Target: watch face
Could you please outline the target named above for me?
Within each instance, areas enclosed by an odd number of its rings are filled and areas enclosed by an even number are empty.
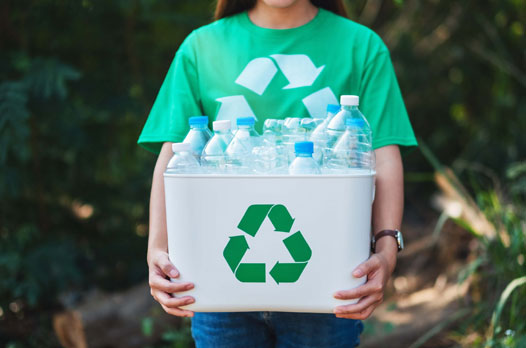
[[[397,230],[397,238],[399,249],[400,250],[404,249],[404,242],[403,237],[401,232]]]

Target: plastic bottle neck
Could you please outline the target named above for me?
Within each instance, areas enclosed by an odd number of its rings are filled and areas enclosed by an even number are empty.
[[[200,130],[208,128],[206,124],[194,124],[196,125],[191,125],[190,128],[193,129]]]
[[[306,158],[310,158],[308,157],[312,158],[312,153],[296,153],[296,157]]]
[[[254,129],[254,126],[252,125],[238,125],[238,130],[250,130]]]
[[[358,105],[346,105],[342,106],[343,109],[349,111],[359,110]]]

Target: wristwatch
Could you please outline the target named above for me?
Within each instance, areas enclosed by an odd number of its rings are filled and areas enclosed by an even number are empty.
[[[402,233],[398,230],[383,230],[373,235],[371,242],[371,250],[374,254],[376,247],[376,242],[381,238],[386,236],[390,236],[396,239],[397,243],[398,251],[399,253],[404,247],[404,243]]]

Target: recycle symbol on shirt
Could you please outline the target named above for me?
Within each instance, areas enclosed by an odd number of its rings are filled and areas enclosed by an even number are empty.
[[[259,231],[262,224],[267,217],[274,227],[274,232],[283,232],[289,234],[295,219],[290,214],[285,206],[280,204],[256,204],[248,207],[237,227],[253,239]],[[294,262],[280,262],[278,259],[269,272],[270,276],[278,283],[295,283],[300,277],[312,255],[312,251],[300,230],[283,239],[283,243],[290,254]],[[223,256],[237,279],[241,282],[252,283],[262,283],[266,282],[266,273],[267,265],[264,263],[245,263],[241,262],[246,252],[250,249],[245,235],[229,236],[229,240],[223,251]]]
[[[289,83],[281,88],[284,90],[312,86],[325,67],[325,65],[317,67],[307,55],[303,54],[274,54],[267,57],[261,57],[253,59],[247,64],[235,81],[235,83],[244,87],[261,96],[265,91],[276,74],[281,71]],[[251,116],[258,119],[246,99],[244,95],[236,95],[217,98],[216,101],[222,103],[216,116],[216,120],[231,120],[233,126],[237,117],[244,117]],[[310,94],[303,98],[302,102],[312,118],[324,118],[326,115],[326,108],[328,104],[338,104],[338,101],[330,87],[325,87]]]

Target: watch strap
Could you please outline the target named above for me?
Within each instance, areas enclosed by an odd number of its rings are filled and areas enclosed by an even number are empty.
[[[396,230],[382,230],[374,235],[376,241],[377,241],[381,238],[387,236],[391,236],[395,238],[396,240],[398,233],[398,231]]]
[[[400,243],[398,239],[399,237],[399,231],[397,230],[391,230],[387,229],[376,233],[373,237],[372,240],[371,246],[372,252],[375,252],[376,246],[377,241],[381,238],[388,236],[395,238],[398,247],[398,251],[402,250],[401,249]]]

